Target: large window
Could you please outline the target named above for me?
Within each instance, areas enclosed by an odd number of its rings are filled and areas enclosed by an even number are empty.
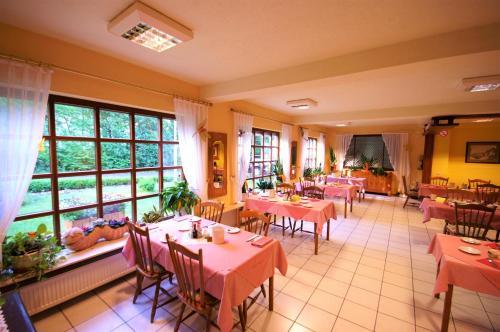
[[[247,183],[250,189],[255,188],[260,180],[271,181],[272,179],[272,165],[279,160],[279,133],[277,132],[253,128],[252,137],[251,157],[247,177]]]
[[[345,158],[344,167],[363,167],[362,162],[363,158],[370,159],[374,159],[376,167],[382,167],[386,170],[393,170],[383,139],[381,135],[354,135],[351,142]]]
[[[160,190],[170,185],[182,175],[177,136],[176,123],[173,115],[58,96],[50,96],[47,116],[44,131],[44,140],[39,153],[34,175],[18,216],[8,231],[9,236],[21,231],[34,231],[39,224],[43,223],[59,237],[63,231],[75,226],[84,227],[99,216],[109,220],[127,216],[134,220],[140,219],[142,215],[154,206],[160,207]]]
[[[316,167],[317,157],[317,139],[315,138],[308,138],[307,144],[307,148],[306,153],[307,153],[306,162],[306,168],[314,168]]]

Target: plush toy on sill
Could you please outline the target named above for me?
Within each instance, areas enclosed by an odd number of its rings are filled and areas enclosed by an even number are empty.
[[[128,230],[126,223],[129,219],[126,217],[119,220],[112,220],[108,221],[100,220],[93,222],[91,226],[79,227],[74,227],[63,233],[62,242],[68,249],[75,251],[80,251],[88,248],[92,246],[102,238],[108,241],[121,238]]]

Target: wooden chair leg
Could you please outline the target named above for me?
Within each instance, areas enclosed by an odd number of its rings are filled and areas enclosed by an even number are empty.
[[[139,272],[136,272],[136,288],[133,300],[134,305],[136,301],[138,296],[142,293],[142,283],[144,278],[143,274],[142,276]]]
[[[263,284],[260,286],[261,290],[262,293],[265,299],[266,296],[266,293],[264,285]]]
[[[239,305],[238,308],[239,317],[242,330],[243,331],[245,331],[246,321],[245,323],[245,318],[243,312],[242,305]]]
[[[186,308],[186,304],[184,303],[182,303],[178,318],[177,319],[176,324],[174,330],[176,332],[179,330],[180,325],[182,321],[182,317],[185,309]]]
[[[319,241],[317,231],[317,225],[318,224],[314,223],[314,247],[315,245],[314,252],[316,256],[318,253],[318,243]]]
[[[403,206],[403,208],[405,208],[409,200],[409,196],[407,196],[405,202]]]
[[[209,332],[211,324],[211,316],[212,308],[213,307],[209,306],[207,311],[206,320],[206,332]]]
[[[294,220],[292,230],[291,238],[294,238],[295,229],[296,225],[296,220]]]
[[[329,240],[330,238],[330,220],[328,220],[327,223],[327,231],[326,240]]]
[[[496,235],[496,237],[495,242],[499,242],[500,232],[500,230],[497,230]]]
[[[151,313],[150,322],[153,323],[158,303],[159,291],[160,291],[161,283],[161,278],[158,278],[156,281],[155,291]]]
[[[300,229],[301,233],[303,230],[303,220],[301,220],[301,224]]]
[[[282,236],[285,236],[285,218],[286,217],[282,216]]]

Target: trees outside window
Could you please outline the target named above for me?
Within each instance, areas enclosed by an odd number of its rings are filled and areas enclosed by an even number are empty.
[[[260,180],[271,181],[272,179],[272,165],[279,160],[279,133],[272,131],[254,128],[252,134],[252,138],[251,155],[248,172],[247,173],[247,183],[250,189],[256,188],[257,184]]]

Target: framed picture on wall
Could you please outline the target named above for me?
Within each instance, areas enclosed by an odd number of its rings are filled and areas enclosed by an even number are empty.
[[[465,163],[500,163],[500,142],[467,142],[466,146]]]

